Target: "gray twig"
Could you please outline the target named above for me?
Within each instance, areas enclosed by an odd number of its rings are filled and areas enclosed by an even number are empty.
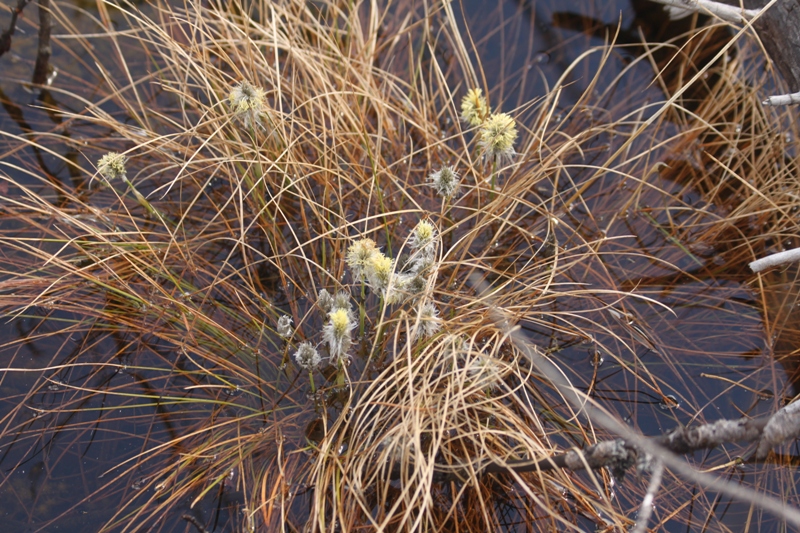
[[[725,480],[717,476],[697,471],[680,458],[655,441],[636,432],[597,406],[592,398],[588,397],[570,384],[559,368],[533,348],[527,338],[519,329],[510,327],[508,319],[501,310],[493,306],[489,291],[485,290],[487,285],[476,275],[472,275],[470,280],[480,294],[484,294],[495,323],[504,330],[516,348],[530,361],[532,365],[552,383],[577,412],[611,433],[622,437],[625,446],[657,458],[675,473],[690,481],[701,485],[708,489],[724,493],[731,497],[750,503],[786,520],[796,527],[800,525],[800,511],[787,505],[784,501]],[[708,441],[713,442],[713,432]]]
[[[653,0],[670,8],[670,17],[677,20],[694,12],[705,13],[715,16],[727,22],[738,23],[746,23],[755,17],[760,13],[761,9],[744,9],[711,0]]]
[[[769,106],[774,106],[791,105],[800,104],[800,92],[795,93],[773,96],[768,97],[767,99],[762,102],[762,105]]]
[[[755,274],[771,267],[783,265],[783,264],[800,260],[800,248],[796,248],[787,251],[776,253],[752,262],[749,265],[751,269]]]
[[[660,487],[663,473],[663,465],[659,460],[655,460],[651,468],[651,479],[646,493],[642,501],[640,510],[633,533],[645,533],[653,508],[653,503],[656,493]]]

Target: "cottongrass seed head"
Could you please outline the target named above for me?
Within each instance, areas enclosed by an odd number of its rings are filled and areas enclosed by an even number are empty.
[[[295,354],[295,360],[298,366],[308,371],[311,371],[317,368],[321,362],[321,357],[315,347],[309,342],[302,342],[299,346]]]
[[[331,361],[336,361],[340,364],[344,363],[347,359],[347,352],[352,345],[351,332],[355,325],[351,314],[345,309],[335,309],[329,315],[329,321],[323,328],[323,340],[328,343]]]
[[[246,129],[258,127],[263,129],[262,117],[266,107],[266,92],[260,87],[254,86],[249,81],[244,80],[231,90],[228,99],[231,111],[236,117],[240,119]]]
[[[516,121],[506,113],[498,113],[490,116],[482,126],[480,130],[480,137],[479,144],[487,156],[496,160],[505,158],[510,159],[514,156],[515,152],[513,147],[517,137]]]
[[[461,118],[464,122],[473,127],[481,125],[489,114],[490,110],[486,100],[483,96],[481,88],[475,88],[469,90],[462,100],[461,105]]]
[[[435,259],[438,242],[438,233],[435,226],[427,220],[421,220],[415,227],[409,239],[409,245],[413,252],[409,262],[411,269],[411,273],[419,280],[411,280],[407,287],[411,293],[418,293],[414,286],[422,282],[422,288],[427,284],[427,280],[432,276],[436,277],[436,263]]]
[[[418,336],[425,338],[430,337],[436,334],[441,328],[441,320],[438,315],[438,310],[433,302],[427,301],[419,305],[418,312],[419,325]]]
[[[427,220],[420,220],[412,232],[412,233],[409,245],[413,250],[417,250],[432,254],[435,250],[437,234],[435,226]]]
[[[498,387],[502,377],[501,369],[495,359],[482,353],[478,353],[468,364],[467,370],[474,383],[478,384],[484,389],[488,391],[494,390]]]
[[[446,199],[453,197],[458,193],[460,186],[460,177],[452,166],[444,166],[439,170],[434,172],[427,177],[428,184],[435,189],[439,195]]]
[[[338,291],[333,300],[332,310],[343,309],[350,315],[352,320],[352,312],[351,297],[349,293],[344,291]]]
[[[349,313],[352,320],[352,313],[351,298],[349,293],[344,291],[338,291],[334,297],[327,290],[323,289],[319,293],[317,303],[318,307],[322,310],[325,315],[329,315],[333,311],[339,309],[343,309]]]
[[[293,332],[292,323],[292,318],[287,315],[282,315],[278,320],[276,329],[279,336],[282,338],[286,339],[292,336]]]
[[[372,239],[367,238],[356,241],[349,246],[346,256],[346,262],[350,269],[353,276],[356,281],[363,281],[366,279],[368,266],[374,256],[382,255],[375,243]]]
[[[332,295],[325,289],[321,289],[318,294],[317,304],[320,310],[322,310],[326,315],[332,311],[334,304],[334,300]]]
[[[368,284],[373,291],[385,297],[388,289],[393,268],[393,260],[386,256],[382,252],[378,252],[371,257],[365,269]]]
[[[123,181],[127,182],[126,171],[125,164],[126,166],[127,159],[124,155],[114,152],[110,152],[101,157],[97,164],[97,169],[100,175],[108,182],[119,179]]]

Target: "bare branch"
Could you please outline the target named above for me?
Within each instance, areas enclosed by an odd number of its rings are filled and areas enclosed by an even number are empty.
[[[652,0],[670,8],[670,17],[673,19],[678,19],[689,15],[694,12],[709,14],[717,17],[727,22],[736,23],[746,23],[755,17],[760,13],[761,9],[744,9],[711,0]]]
[[[783,265],[783,264],[793,262],[800,260],[800,247],[787,251],[776,253],[752,262],[749,265],[751,269],[755,274],[771,267]]]
[[[653,465],[651,479],[646,493],[642,501],[640,510],[633,533],[645,533],[653,508],[653,502],[656,493],[660,487],[663,473],[663,464],[659,461],[655,461]]]
[[[762,105],[768,106],[772,106],[793,105],[800,104],[800,92],[795,93],[773,96],[768,97],[766,100],[762,101]]]
[[[708,489],[722,492],[733,498],[748,502],[784,519],[796,526],[800,526],[800,511],[787,505],[785,502],[756,491],[725,480],[717,476],[700,472],[688,465],[685,461],[654,441],[637,433],[596,405],[593,399],[581,393],[569,383],[558,367],[533,348],[524,334],[517,328],[510,328],[508,319],[502,311],[493,305],[485,283],[474,274],[470,279],[480,294],[487,295],[486,300],[495,323],[504,330],[514,345],[531,363],[534,367],[550,381],[576,410],[612,434],[620,435],[624,440],[624,448],[629,447],[659,459],[674,472],[693,482],[701,485]]]
[[[775,446],[797,437],[800,433],[800,406],[800,402],[795,402],[781,409],[769,419],[762,433],[755,455],[756,459],[761,459],[765,458],[771,449]]]

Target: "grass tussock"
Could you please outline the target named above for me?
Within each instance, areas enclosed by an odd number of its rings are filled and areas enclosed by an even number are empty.
[[[565,346],[582,346],[595,354],[594,374],[578,387],[592,395],[601,358],[611,360],[628,386],[672,407],[663,376],[629,362],[641,345],[665,354],[660,338],[622,312],[633,301],[658,309],[658,300],[627,282],[625,261],[694,276],[687,264],[710,247],[735,263],[795,232],[796,191],[786,185],[796,165],[779,111],[760,108],[760,78],[748,69],[748,45],[732,61],[697,62],[689,45],[650,48],[605,87],[600,82],[614,47],[595,48],[571,65],[547,95],[513,108],[484,80],[472,46],[450,4],[393,6],[288,1],[275,3],[157,5],[148,14],[125,6],[101,6],[102,47],[74,40],[95,79],[73,79],[57,94],[71,104],[51,111],[62,123],[56,130],[4,136],[3,163],[0,301],[6,319],[31,325],[23,338],[3,344],[7,382],[16,371],[31,377],[28,388],[15,391],[0,423],[8,463],[20,465],[45,434],[69,435],[85,447],[100,430],[113,460],[85,484],[86,498],[124,502],[103,518],[109,531],[172,530],[189,501],[239,509],[224,518],[238,530],[496,530],[517,519],[535,529],[629,528],[643,486],[626,482],[630,500],[616,500],[609,473],[544,472],[481,478],[476,473],[485,461],[535,460],[598,441],[602,432],[577,414],[508,341],[508,327],[521,326],[554,363]],[[658,58],[666,49],[683,77],[706,72],[697,95],[663,81],[664,101],[611,103],[611,93],[644,65],[664,74]],[[651,235],[669,234],[673,254],[659,257],[624,240],[628,215],[647,217]],[[575,102],[562,107],[562,93],[589,58],[598,63]],[[463,483],[434,483],[434,471],[468,466],[472,473]],[[13,356],[21,343],[41,342],[49,350],[33,363]],[[41,171],[42,153],[62,168],[69,181]],[[126,30],[108,30],[105,9],[125,18]],[[509,317],[508,325],[491,319],[489,300]],[[489,295],[476,289],[476,280],[491,287]],[[114,445],[125,437],[135,449]]]

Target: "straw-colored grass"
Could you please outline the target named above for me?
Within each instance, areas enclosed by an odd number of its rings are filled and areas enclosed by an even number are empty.
[[[701,247],[740,265],[796,232],[797,185],[786,185],[796,169],[787,115],[762,108],[756,48],[744,37],[729,45],[737,57],[702,65],[696,55],[712,30],[693,30],[689,46],[653,45],[607,86],[602,73],[615,48],[588,49],[542,99],[511,108],[483,78],[472,42],[449,3],[392,5],[289,1],[272,3],[155,5],[148,13],[102,3],[97,35],[69,42],[95,79],[69,79],[51,90],[74,111],[54,110],[63,125],[24,136],[3,134],[0,306],[9,323],[34,324],[17,339],[3,343],[4,384],[21,371],[29,385],[8,396],[17,406],[4,411],[0,432],[8,466],[24,464],[23,446],[38,446],[44,433],[88,445],[98,430],[114,459],[83,485],[92,500],[123,501],[103,519],[108,530],[139,531],[176,528],[189,504],[241,505],[229,519],[229,530],[285,531],[427,530],[494,531],[520,519],[530,530],[628,529],[646,483],[625,482],[621,499],[608,473],[549,472],[480,477],[475,472],[486,462],[544,458],[573,446],[584,447],[608,436],[578,414],[508,341],[508,328],[518,323],[557,365],[564,346],[580,345],[597,356],[588,377],[562,365],[577,387],[593,395],[602,357],[628,389],[670,408],[667,378],[636,362],[642,346],[668,351],[653,328],[636,329],[613,308],[668,314],[647,276],[700,276],[693,263]],[[348,247],[361,237],[373,239],[393,262],[393,285],[414,253],[409,235],[421,219],[436,227],[434,263],[419,294],[391,303],[355,280],[345,260]],[[309,374],[292,360],[299,343],[309,341],[326,354],[322,333],[328,319],[315,302],[320,290],[349,292],[357,324],[348,362],[327,361]],[[509,113],[519,130],[513,157],[485,157],[479,131],[460,120],[462,96],[480,86],[494,111]],[[651,63],[657,77],[669,101],[634,100],[611,105],[611,93]],[[680,503],[688,489],[672,488],[660,523],[711,513],[715,503],[699,496],[696,510]],[[462,176],[460,195],[443,200],[425,179],[447,164]],[[125,154],[130,185],[100,176],[95,165],[107,151]],[[627,215],[648,219],[643,236],[671,243],[663,256],[628,239]],[[263,89],[263,107],[253,112],[231,106],[235,88]],[[423,300],[436,305],[441,330],[425,337],[417,310]],[[466,482],[433,483],[434,468],[474,468]],[[51,351],[35,362],[13,357],[21,343],[46,342]],[[490,285],[492,302],[514,320],[498,325],[473,279]],[[68,183],[42,172],[34,156],[56,161],[72,179]],[[625,391],[612,392],[605,408],[627,417]],[[561,105],[562,92],[578,79],[585,90],[568,108]],[[284,340],[275,329],[282,314],[292,317],[294,333]],[[125,29],[111,30],[106,11],[124,15]],[[705,397],[680,399],[686,413],[703,403]],[[51,521],[63,520],[84,502],[73,502]],[[671,376],[681,376],[680,361],[665,358]]]

